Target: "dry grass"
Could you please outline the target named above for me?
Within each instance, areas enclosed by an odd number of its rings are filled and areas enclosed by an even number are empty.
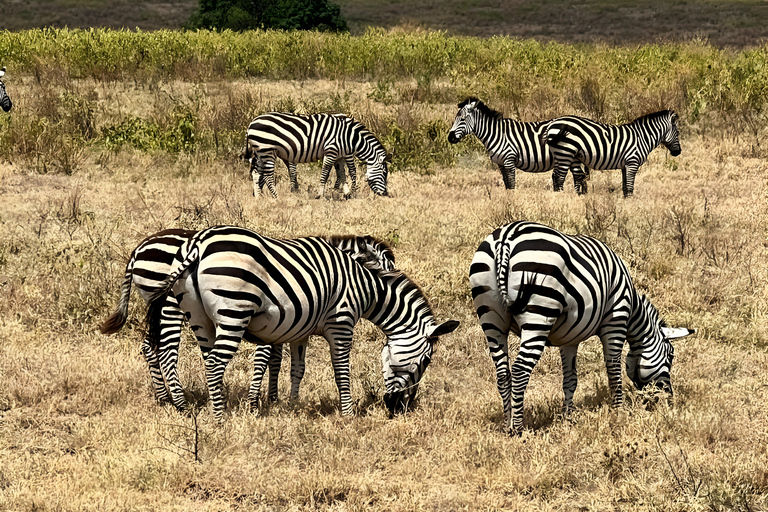
[[[768,504],[768,408],[764,399],[768,378],[767,160],[753,157],[746,137],[721,138],[713,131],[687,125],[682,135],[683,154],[674,160],[658,149],[641,169],[633,199],[620,199],[620,172],[594,173],[587,197],[551,192],[551,177],[520,173],[516,192],[504,191],[499,173],[483,155],[471,153],[429,175],[401,172],[390,175],[392,198],[376,198],[364,185],[358,199],[337,202],[292,195],[283,170],[276,200],[254,201],[243,163],[194,152],[174,156],[128,149],[112,152],[89,148],[73,174],[37,174],[24,162],[0,163],[0,294],[3,298],[0,320],[0,510],[8,510],[632,510],[764,510]],[[351,363],[357,417],[341,418],[327,349],[322,338],[312,339],[300,402],[272,404],[259,417],[246,412],[250,349],[245,345],[227,371],[228,412],[224,424],[214,423],[207,407],[202,363],[188,333],[182,348],[181,377],[190,399],[202,407],[195,420],[154,404],[147,368],[139,352],[144,305],[135,295],[128,327],[112,338],[99,335],[96,328],[117,301],[126,255],[146,234],[168,227],[200,228],[219,223],[238,223],[271,236],[366,232],[394,242],[398,265],[423,287],[440,319],[460,319],[460,330],[443,340],[425,377],[416,409],[403,416],[388,418],[383,403],[379,356],[383,335],[367,322],[358,324]],[[559,355],[548,350],[536,369],[526,396],[524,436],[512,439],[501,432],[502,414],[492,365],[472,307],[467,278],[469,263],[478,244],[495,226],[516,219],[538,220],[569,232],[589,233],[608,242],[631,266],[638,286],[649,294],[670,323],[699,328],[698,334],[677,344],[673,377],[675,404],[647,409],[626,381],[628,404],[612,410],[598,341],[585,342],[580,351],[576,413],[566,421],[559,414],[562,395]],[[384,106],[366,99],[373,84],[310,82],[301,84],[259,83],[257,101],[277,102],[289,86],[305,100],[346,89],[352,109],[375,118]],[[130,84],[98,85],[96,118],[113,114],[150,115],[155,105],[125,99]],[[416,112],[422,118],[451,120],[456,110],[452,100]],[[32,104],[33,84],[17,84],[17,104]],[[304,187],[317,181],[317,167],[302,166],[299,177]],[[203,97],[212,102],[223,84],[200,84]],[[283,372],[280,395],[287,396],[288,371]]]

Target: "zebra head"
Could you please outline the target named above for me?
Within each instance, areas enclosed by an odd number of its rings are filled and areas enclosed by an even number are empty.
[[[405,412],[417,394],[419,382],[431,360],[435,343],[438,337],[452,332],[460,325],[458,321],[451,320],[435,325],[433,317],[429,316],[421,322],[417,329],[395,334],[388,335],[387,343],[382,351],[382,362],[386,391],[384,398],[384,402],[391,414]]]
[[[452,144],[457,144],[466,135],[473,132],[476,120],[475,117],[478,105],[482,105],[482,103],[478,98],[472,97],[458,104],[459,110],[455,118],[454,122],[448,135],[448,141]]]
[[[642,301],[642,306],[645,310],[648,323],[644,332],[639,338],[637,343],[630,343],[630,350],[626,358],[625,365],[627,375],[637,388],[641,390],[650,384],[672,395],[671,374],[671,369],[674,356],[674,349],[670,340],[687,336],[693,334],[696,330],[685,328],[670,328],[659,316],[658,312],[644,295]]]
[[[384,196],[388,196],[387,184],[388,170],[388,164],[392,159],[391,153],[380,152],[376,152],[372,158],[367,162],[366,177],[369,186],[376,195]]]
[[[0,106],[5,112],[9,112],[12,107],[12,103],[9,97],[6,92],[4,82],[3,84],[2,78],[5,74],[6,68],[3,66],[0,70]]]
[[[679,132],[677,124],[679,117],[674,111],[669,110],[664,117],[662,143],[670,152],[673,157],[678,156],[681,152],[681,148],[679,140]]]

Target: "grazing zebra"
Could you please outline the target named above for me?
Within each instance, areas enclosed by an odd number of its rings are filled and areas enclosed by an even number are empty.
[[[451,320],[437,325],[427,301],[420,289],[402,272],[371,271],[321,238],[310,237],[287,240],[269,239],[247,229],[230,226],[218,226],[201,231],[183,246],[176,258],[181,262],[165,281],[162,288],[151,297],[148,318],[151,339],[156,339],[162,296],[172,290],[201,342],[209,350],[205,362],[208,385],[215,418],[222,418],[224,406],[222,386],[224,370],[243,340],[260,344],[279,344],[300,341],[313,334],[325,336],[329,343],[336,384],[339,389],[342,415],[351,415],[353,411],[350,390],[349,359],[354,325],[362,316],[380,327],[387,337],[387,343],[381,354],[386,388],[385,402],[392,412],[407,408],[431,359],[436,337],[454,331],[459,323]],[[252,407],[258,398],[248,394]]]
[[[453,144],[458,143],[466,134],[473,134],[485,145],[492,162],[499,166],[506,189],[514,189],[516,185],[516,169],[533,173],[547,172],[554,168],[554,160],[548,146],[542,142],[543,129],[549,121],[537,122],[521,122],[508,118],[504,118],[501,113],[488,107],[476,97],[471,97],[458,104],[459,109],[448,135],[448,141]],[[578,191],[586,188],[587,173],[579,168],[574,174],[574,185]],[[564,184],[553,179],[553,187],[555,191],[561,191]]]
[[[5,112],[9,112],[12,107],[12,103],[9,96],[7,94],[4,83],[2,79],[7,69],[3,66],[0,70],[0,106]]]
[[[331,167],[339,160],[343,160],[348,167],[353,191],[357,186],[354,156],[367,163],[366,177],[373,192],[378,195],[387,196],[387,164],[391,161],[391,157],[376,137],[359,122],[343,114],[317,114],[308,116],[285,113],[267,113],[257,117],[249,124],[243,157],[250,161],[254,187],[254,194],[257,198],[265,185],[272,196],[276,197],[274,182],[274,167],[276,158],[282,159],[288,167],[292,188],[297,190],[296,164],[312,162],[323,159],[320,184],[324,194]]]
[[[100,326],[103,334],[113,334],[120,330],[127,320],[131,286],[135,285],[141,297],[147,302],[151,293],[157,291],[171,272],[175,256],[181,246],[194,235],[196,231],[177,229],[171,229],[158,232],[144,239],[132,252],[125,271],[119,303],[114,313]],[[187,405],[179,379],[177,367],[181,332],[184,316],[173,293],[169,293],[161,310],[159,321],[159,336],[153,344],[148,337],[142,343],[142,352],[148,364],[156,398],[160,402],[170,400],[178,410],[185,410]],[[357,261],[369,268],[394,269],[394,256],[388,244],[371,236],[332,236],[327,238],[328,243],[348,253]],[[253,385],[258,393],[267,361],[272,354],[274,361],[270,364],[269,397],[275,399],[277,395],[277,382],[282,353],[268,345],[258,347],[254,355],[255,370]],[[297,355],[292,358],[292,382],[292,397],[297,396],[299,384],[304,372],[304,359],[306,344],[291,349]],[[201,346],[205,358],[207,348]]]
[[[395,271],[395,257],[389,245],[383,241],[371,236],[355,236],[333,235],[325,239],[329,244],[350,255],[359,263],[371,270]],[[282,346],[259,345],[254,356],[254,372],[249,395],[259,400],[262,379],[268,365],[270,370],[267,397],[269,401],[277,401],[277,382],[283,354]],[[290,395],[291,399],[297,399],[299,394],[299,387],[305,371],[305,357],[308,339],[304,339],[290,344],[291,356],[291,388]],[[259,404],[253,404],[254,409]]]
[[[563,369],[564,414],[570,412],[577,381],[575,364],[578,344],[595,334],[601,338],[614,406],[622,403],[621,370],[621,354],[625,339],[630,345],[626,360],[627,375],[639,389],[652,383],[672,393],[670,374],[674,350],[669,339],[690,335],[694,330],[668,328],[650,302],[635,289],[627,268],[616,254],[601,242],[591,237],[566,235],[544,225],[528,222],[516,222],[497,229],[480,244],[470,266],[470,283],[476,311],[487,341],[491,357],[496,366],[497,386],[503,402],[506,429],[514,433],[521,433],[523,421],[523,398],[532,371],[546,346],[559,346]],[[520,349],[510,370],[508,336],[510,331],[520,337]]]
[[[609,125],[574,116],[566,116],[551,120],[544,130],[544,141],[551,149],[555,159],[553,177],[561,186],[569,169],[573,172],[582,164],[597,170],[622,169],[622,185],[624,197],[633,195],[635,176],[639,167],[646,161],[650,152],[660,144],[666,146],[672,156],[678,156],[681,152],[677,122],[679,116],[671,110],[665,110],[640,117],[629,123],[621,125]]]

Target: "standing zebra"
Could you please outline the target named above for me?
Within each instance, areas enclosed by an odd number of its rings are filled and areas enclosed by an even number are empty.
[[[596,334],[601,339],[614,406],[622,403],[621,370],[621,355],[625,339],[630,347],[626,360],[627,375],[639,389],[652,383],[672,393],[670,375],[674,350],[669,340],[691,334],[693,330],[668,328],[650,302],[635,289],[628,270],[618,256],[601,242],[591,237],[566,235],[544,225],[528,222],[516,222],[497,229],[480,244],[470,267],[470,281],[475,308],[487,341],[491,357],[496,367],[497,386],[503,402],[506,429],[513,433],[520,433],[523,425],[523,398],[532,371],[546,346],[559,346],[563,369],[564,413],[571,412],[573,395],[577,386],[576,357],[578,344]],[[520,350],[510,370],[508,336],[510,331],[520,337]]]
[[[671,110],[665,110],[640,117],[629,123],[621,125],[609,125],[576,116],[565,116],[553,120],[545,127],[543,139],[551,149],[555,159],[553,178],[561,187],[569,170],[573,172],[582,164],[597,170],[622,169],[622,185],[624,197],[633,195],[635,176],[639,167],[645,163],[650,152],[660,144],[666,146],[672,156],[677,156],[681,153],[678,125],[678,115]]]
[[[148,302],[149,296],[157,291],[171,272],[175,256],[181,246],[194,235],[196,231],[177,229],[171,229],[158,232],[144,239],[132,252],[125,271],[119,303],[114,313],[101,326],[102,334],[113,334],[120,330],[127,320],[131,288],[134,284],[143,300]],[[158,328],[159,334],[155,341],[145,338],[142,345],[142,352],[148,364],[156,398],[160,403],[170,399],[177,409],[185,410],[187,405],[178,375],[178,355],[181,332],[184,316],[173,293],[169,293],[160,312]],[[370,268],[394,269],[394,256],[388,244],[371,236],[332,236],[327,238],[328,243],[351,255],[355,260]],[[255,369],[253,385],[258,393],[267,362],[272,355],[273,361],[270,365],[269,395],[273,400],[277,395],[277,380],[283,351],[273,350],[271,345],[257,347],[254,356]],[[296,398],[304,367],[305,345],[292,347],[292,385],[291,396]],[[207,354],[206,347],[201,345],[204,358]]]
[[[343,114],[317,114],[308,116],[275,112],[259,115],[249,124],[243,156],[251,162],[251,169],[254,185],[254,194],[257,198],[265,185],[272,196],[276,197],[274,181],[274,167],[276,158],[282,159],[288,167],[292,188],[297,190],[296,164],[312,162],[323,159],[320,184],[324,194],[331,167],[339,160],[343,160],[348,167],[353,191],[358,187],[354,159],[355,155],[367,164],[366,178],[373,192],[378,195],[387,196],[387,165],[391,158],[377,138],[359,122]]]
[[[466,134],[473,134],[484,144],[492,162],[499,166],[506,189],[514,189],[516,185],[516,169],[533,173],[547,172],[553,169],[554,161],[551,152],[542,139],[543,129],[549,121],[537,122],[521,122],[508,118],[504,118],[501,113],[488,107],[476,97],[471,97],[458,104],[459,109],[448,135],[448,141],[453,144],[458,143]],[[587,174],[579,168],[574,174],[574,185],[577,191],[585,190]],[[553,190],[561,191],[564,183],[553,178]]]
[[[0,106],[5,112],[9,112],[12,107],[12,103],[9,96],[7,95],[2,77],[5,75],[6,70],[5,66],[0,69]]]
[[[311,334],[323,335],[329,342],[336,383],[340,393],[342,414],[352,415],[349,375],[349,356],[354,325],[363,316],[381,328],[388,338],[382,356],[386,390],[385,401],[391,411],[406,408],[416,393],[418,384],[432,357],[433,345],[438,336],[452,332],[459,325],[455,320],[437,324],[427,301],[420,289],[401,272],[371,271],[323,239],[314,237],[285,240],[269,239],[247,229],[230,226],[218,226],[201,231],[181,247],[176,259],[182,261],[165,281],[161,289],[150,297],[148,318],[151,339],[157,339],[163,295],[173,291],[199,339],[208,352],[205,362],[209,391],[215,417],[222,418],[224,406],[222,386],[224,370],[243,340],[260,344],[281,344],[304,340]],[[257,397],[248,394],[252,405],[257,402]]]

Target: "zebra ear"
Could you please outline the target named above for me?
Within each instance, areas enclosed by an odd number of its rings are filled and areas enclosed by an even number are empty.
[[[670,339],[675,339],[684,337],[696,333],[695,329],[662,327],[661,326],[661,331],[665,338]]]
[[[4,65],[0,70],[0,78],[1,78],[5,75],[6,69],[6,68]]]
[[[672,113],[671,120],[672,124],[675,125],[677,124],[679,118],[678,114],[673,111]]]
[[[450,320],[435,326],[430,333],[428,337],[437,337],[448,334],[456,330],[460,324],[460,321]]]

